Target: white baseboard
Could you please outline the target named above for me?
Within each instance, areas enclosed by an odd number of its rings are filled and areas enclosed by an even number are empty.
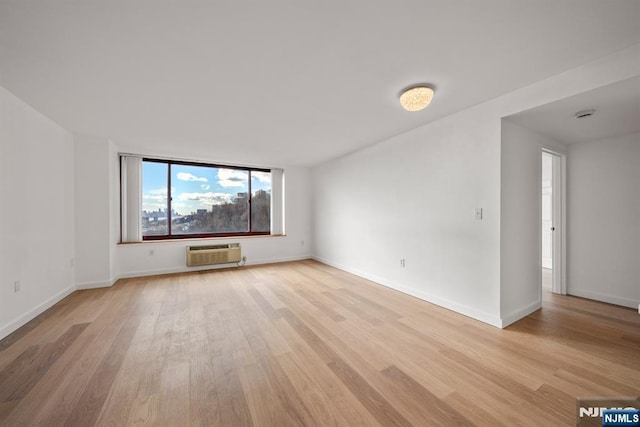
[[[517,321],[521,319],[542,308],[542,301],[536,301],[532,303],[507,315],[502,317],[501,323],[501,327],[504,328]]]
[[[117,276],[113,283],[120,279],[139,277],[160,275],[200,271],[211,270],[235,267],[236,263],[227,263],[229,264],[210,265],[191,267],[184,266],[161,269],[147,270],[123,273]],[[285,262],[298,261],[306,259],[311,259],[311,255],[305,255],[301,256],[272,258],[254,260],[248,260],[246,264],[247,266],[279,263]]]
[[[118,280],[116,279],[110,279],[112,280],[103,281],[89,282],[81,283],[77,283],[75,287],[76,290],[84,290],[101,288],[110,287]]]
[[[246,265],[255,265],[272,264],[285,262],[289,262],[305,260],[312,259],[311,254],[306,254],[299,256],[284,257],[272,258],[268,258],[260,259],[256,261],[248,261]]]
[[[485,312],[480,311],[472,308],[428,293],[421,290],[418,290],[395,283],[392,283],[386,279],[360,271],[338,263],[315,256],[312,258],[317,261],[377,283],[384,286],[415,297],[455,312],[498,328],[502,328],[503,324],[502,319]]]
[[[39,315],[40,314],[66,297],[76,290],[75,286],[71,286],[69,287],[46,300],[31,310],[5,325],[0,328],[0,339],[4,338]]]
[[[576,289],[570,288],[567,293],[570,295],[608,303],[625,307],[632,308],[636,309],[640,303],[640,300],[634,300],[626,298],[623,298],[607,294],[585,290]]]

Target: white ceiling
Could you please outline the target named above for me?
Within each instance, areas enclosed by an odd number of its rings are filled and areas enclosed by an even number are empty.
[[[127,151],[270,166],[284,164],[312,165],[339,156],[640,42],[640,1],[587,0],[441,0],[389,1],[385,0],[289,1],[97,0],[0,0],[0,84],[70,131],[111,138]],[[415,83],[431,83],[437,90],[430,108],[416,113],[403,112],[397,100],[400,89]]]
[[[638,76],[555,102],[507,117],[510,120],[557,141],[567,144],[600,140],[613,137],[627,135],[640,132],[640,76]],[[575,113],[593,108],[596,112],[588,118],[576,119]]]

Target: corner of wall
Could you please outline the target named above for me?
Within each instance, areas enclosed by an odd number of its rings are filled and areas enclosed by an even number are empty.
[[[505,315],[501,316],[500,325],[501,328],[505,328],[510,325],[522,319],[538,310],[542,308],[542,301],[536,301],[528,305],[519,309],[513,311]]]

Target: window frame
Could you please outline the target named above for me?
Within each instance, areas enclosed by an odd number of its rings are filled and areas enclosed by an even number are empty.
[[[142,162],[151,162],[167,164],[167,234],[161,235],[152,235],[148,236],[142,235],[142,241],[151,241],[174,240],[206,238],[229,237],[237,237],[260,236],[271,235],[271,223],[268,231],[252,231],[252,190],[251,186],[252,176],[252,172],[263,172],[272,173],[271,169],[218,164],[179,160],[161,159],[149,157],[142,157]],[[178,234],[172,234],[172,229],[171,225],[172,217],[172,203],[171,185],[172,165],[178,165],[240,170],[248,172],[248,193],[247,197],[248,211],[248,232],[243,232],[202,233]],[[270,206],[270,217],[272,214]]]

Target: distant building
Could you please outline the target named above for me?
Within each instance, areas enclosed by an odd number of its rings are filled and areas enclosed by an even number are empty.
[[[244,192],[240,193],[237,193],[236,202],[238,204],[245,202],[248,200],[248,193]]]

